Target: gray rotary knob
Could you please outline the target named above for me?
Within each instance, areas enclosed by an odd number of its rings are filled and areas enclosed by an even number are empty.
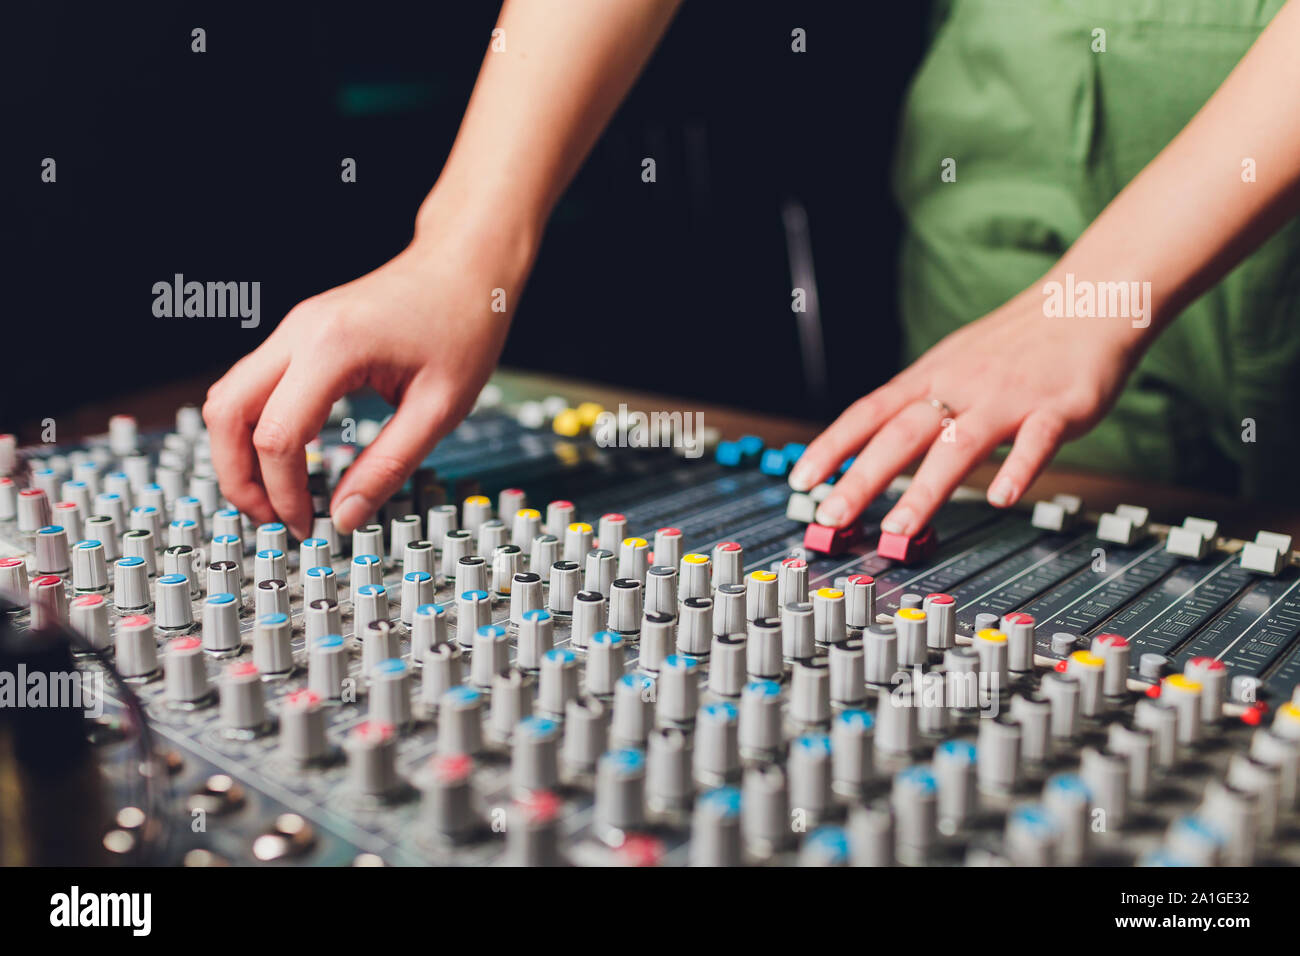
[[[516,511],[511,522],[511,543],[522,549],[530,548],[533,542],[542,532],[541,514],[536,509],[528,508],[522,508]]]
[[[349,583],[354,595],[362,586],[382,586],[382,578],[383,570],[382,559],[375,554],[365,553],[355,553],[350,564]]]
[[[534,537],[530,549],[530,569],[542,575],[545,580],[549,574],[549,569],[561,558],[559,540],[555,535],[543,534]]]
[[[627,519],[622,513],[606,513],[599,518],[597,544],[599,548],[610,551],[615,552],[627,533]]]
[[[210,564],[208,568],[207,591],[208,595],[222,593],[231,594],[238,602],[242,591],[240,569],[238,563],[227,560],[222,560]]]
[[[830,672],[826,658],[813,658],[806,661],[796,662],[792,671],[790,706],[790,719],[803,726],[816,726],[824,724],[830,719],[831,710],[830,699]]]
[[[512,544],[496,547],[492,553],[492,588],[495,593],[503,597],[511,595],[515,578],[523,569],[523,556],[521,550]]]
[[[553,648],[542,655],[539,678],[538,709],[548,715],[563,717],[569,701],[577,696],[579,672],[577,655],[569,648]]]
[[[107,560],[114,561],[121,557],[121,541],[118,524],[111,515],[96,515],[83,520],[82,534],[87,539],[99,540],[104,546]]]
[[[531,714],[533,697],[535,690],[535,679],[529,674],[517,668],[510,668],[503,673],[496,675],[493,681],[489,718],[493,734],[497,740],[508,741],[512,738],[516,725]]]
[[[738,740],[743,753],[756,759],[769,759],[780,748],[782,741],[781,687],[777,682],[769,680],[758,680],[749,682],[742,691],[738,719]]]
[[[96,649],[108,648],[112,642],[108,620],[108,604],[102,594],[84,594],[73,599],[70,605],[70,622],[73,628],[83,635],[89,644]]]
[[[563,539],[563,560],[579,565],[584,561],[588,552],[592,549],[594,537],[592,526],[584,522],[572,522],[564,528]]]
[[[58,575],[40,575],[31,580],[28,591],[28,602],[30,610],[30,629],[36,630],[57,625],[68,620],[67,598],[63,580]]]
[[[844,590],[832,587],[821,587],[813,595],[814,637],[817,644],[824,645],[832,645],[847,640],[846,605]]]
[[[466,530],[472,533],[476,533],[481,525],[492,518],[492,511],[490,499],[483,495],[471,495],[464,500],[462,507],[462,519],[461,526]]]
[[[1081,684],[1072,674],[1050,671],[1043,675],[1040,684],[1040,693],[1048,700],[1051,710],[1050,734],[1054,740],[1067,741],[1072,739],[1077,735],[1079,727]]]
[[[863,634],[862,640],[864,655],[864,676],[867,683],[880,687],[891,685],[898,670],[898,644],[896,631],[893,625],[885,624],[873,624]]]
[[[477,532],[477,548],[480,554],[487,556],[495,555],[496,550],[508,544],[509,531],[505,524],[498,519],[489,519],[481,524]]]
[[[1048,759],[1051,735],[1051,701],[1040,693],[1022,693],[1014,696],[1011,701],[1010,714],[1021,727],[1021,758],[1024,762],[1032,764],[1042,764]]]
[[[264,691],[260,673],[252,661],[236,661],[227,665],[221,677],[220,690],[220,712],[221,724],[227,732],[242,735],[260,733],[267,725]]]
[[[711,559],[706,555],[695,553],[683,555],[679,563],[678,586],[678,602],[684,602],[691,598],[708,598],[711,594]]]
[[[1007,661],[1008,670],[1014,673],[1026,673],[1033,669],[1035,621],[1032,616],[1022,612],[1014,612],[1003,616],[1000,623],[1000,630],[1006,635]]]
[[[526,612],[542,609],[544,602],[542,580],[539,574],[530,571],[514,573],[510,588],[510,621],[517,627],[521,626]]]
[[[69,544],[66,530],[61,525],[49,525],[39,529],[35,536],[35,558],[36,570],[42,574],[64,574],[70,569]]]
[[[310,602],[305,609],[304,614],[305,636],[309,642],[317,637],[329,634],[342,634],[341,614],[337,601],[326,599],[318,599]]]
[[[391,658],[379,662],[369,673],[370,685],[369,716],[370,721],[391,725],[398,733],[410,724],[412,716],[411,701],[411,675],[409,666],[401,659]]]
[[[600,755],[607,749],[608,729],[610,714],[605,704],[597,698],[584,695],[569,700],[565,710],[564,733],[561,755],[564,763],[575,770],[585,773],[593,770]]]
[[[690,850],[691,865],[705,867],[727,867],[740,865],[741,859],[742,840],[740,827],[741,809],[741,791],[734,787],[723,787],[704,794],[697,803],[692,820]]]
[[[450,581],[455,580],[459,563],[463,558],[471,556],[473,545],[473,535],[467,530],[454,530],[446,532],[442,538],[441,559],[441,572],[444,579]]]
[[[738,697],[746,681],[746,636],[741,633],[718,635],[714,637],[711,645],[708,684],[709,691],[716,696],[724,698]]]
[[[415,572],[422,572],[428,574],[432,580],[437,570],[435,562],[435,549],[432,541],[422,539],[406,543],[404,548],[402,562],[403,575]]]
[[[124,677],[130,679],[147,679],[158,672],[157,646],[154,633],[154,622],[146,615],[130,615],[119,620],[115,637],[115,650],[117,671]]]
[[[451,504],[445,504],[432,507],[428,509],[426,530],[428,539],[440,547],[445,535],[449,532],[458,530],[458,512],[456,506]]]
[[[590,640],[585,677],[585,689],[588,694],[600,697],[612,696],[617,679],[623,675],[626,657],[626,641],[622,635],[610,630],[601,630],[592,635]]]
[[[1081,777],[1075,774],[1063,773],[1051,776],[1044,785],[1042,796],[1042,804],[1054,821],[1059,832],[1056,849],[1057,853],[1056,860],[1060,865],[1079,865],[1085,861],[1088,847],[1092,795]]]
[[[844,584],[846,623],[850,628],[865,629],[875,622],[875,582],[872,576],[864,574],[849,575]]]
[[[439,709],[444,693],[460,684],[462,677],[462,651],[456,645],[446,643],[430,648],[425,654],[422,670],[421,699],[425,707],[431,710]]]
[[[675,654],[667,656],[662,663],[658,681],[657,692],[656,718],[659,723],[683,726],[688,726],[694,721],[698,705],[699,683],[698,679],[699,665],[694,659],[681,655]]]
[[[214,513],[212,520],[212,530],[214,538],[228,536],[242,539],[244,529],[241,517],[237,509],[229,508],[227,509],[220,509]],[[150,529],[154,531],[157,536],[157,529]],[[159,508],[155,510],[161,511],[163,509]]]
[[[132,530],[124,533],[121,537],[120,544],[120,550],[123,557],[137,557],[142,559],[150,576],[156,575],[158,564],[158,553],[156,547],[157,538],[148,530]],[[105,545],[105,558],[109,557],[110,549]]]
[[[1222,711],[1227,692],[1228,671],[1223,662],[1212,657],[1199,656],[1188,661],[1184,672],[1188,679],[1201,685],[1201,721],[1203,725],[1213,726],[1219,723],[1223,715]]]
[[[342,546],[337,528],[328,516],[318,515],[313,519],[312,532],[312,538],[324,540],[327,544],[328,554],[332,557],[339,557],[342,553]]]
[[[460,593],[457,602],[456,643],[466,650],[472,650],[473,638],[479,628],[491,624],[491,606],[490,597],[485,590],[469,590]]]
[[[354,616],[354,630],[358,637],[363,637],[372,622],[379,621],[387,623],[390,618],[386,588],[381,584],[365,584],[353,590]]]
[[[779,610],[779,591],[776,573],[768,570],[756,570],[748,575],[745,580],[746,593],[745,598],[745,618],[750,622],[762,618],[776,618]]]
[[[413,609],[411,623],[411,659],[418,666],[422,665],[426,651],[447,641],[447,613],[441,605],[428,601],[418,605]]]
[[[744,555],[743,547],[738,542],[731,541],[719,543],[713,550],[712,559],[713,565],[712,582],[715,589],[724,585],[741,584],[743,577]]]
[[[289,614],[289,591],[286,581],[279,579],[268,579],[258,583],[254,588],[254,610],[255,616],[260,617],[269,614]]]
[[[907,755],[917,746],[917,709],[909,702],[897,699],[889,692],[879,694],[877,700],[875,741],[877,750],[883,753],[893,755]]]
[[[950,834],[959,832],[976,810],[978,805],[976,790],[976,772],[977,756],[976,747],[966,740],[947,740],[936,746],[932,767],[937,786],[937,804],[939,825],[944,832]]]
[[[690,771],[690,737],[682,730],[672,727],[658,727],[649,734],[647,745],[647,803],[656,810],[679,810],[689,803],[693,790],[693,784]]]
[[[781,623],[783,639],[783,655],[785,659],[794,661],[810,659],[816,652],[814,636],[814,621],[812,604],[805,602],[789,602],[782,605],[781,612]]]
[[[469,837],[477,824],[473,813],[471,781],[473,765],[469,755],[445,753],[431,758],[425,772],[418,777],[422,793],[420,810],[429,827],[443,839],[459,842]]]
[[[610,734],[612,747],[644,748],[648,733],[653,725],[654,715],[653,703],[656,689],[654,681],[644,674],[623,674],[615,684]]]
[[[634,635],[639,632],[643,609],[643,589],[640,579],[620,577],[612,582],[609,599],[608,628],[623,635]]]
[[[488,568],[486,560],[478,555],[468,555],[463,557],[456,563],[454,577],[454,593],[463,593],[467,591],[486,591],[489,585],[488,576]]]
[[[342,636],[336,633],[322,635],[309,640],[308,669],[308,688],[324,700],[339,700],[343,695],[344,683],[348,675],[348,657],[346,644]]]
[[[711,628],[713,634],[744,633],[746,625],[746,590],[743,584],[724,584],[717,587],[714,594],[714,608]]]
[[[280,522],[273,522],[259,525],[256,530],[255,545],[255,551],[270,550],[278,550],[282,552],[286,551],[288,546],[288,532],[286,526]]]
[[[599,593],[604,596],[608,597],[614,576],[615,566],[614,551],[602,548],[597,548],[588,552],[585,558],[584,590]]]
[[[711,646],[713,631],[713,600],[708,597],[688,597],[681,604],[677,635],[676,648],[679,653],[696,657],[707,657]]]
[[[1080,776],[1093,796],[1096,807],[1104,811],[1106,831],[1112,832],[1122,827],[1126,821],[1129,801],[1128,760],[1124,755],[1093,747],[1086,747],[1082,750],[1080,765]]]
[[[653,545],[654,549],[653,556],[654,564],[676,568],[681,559],[683,549],[681,532],[678,528],[667,527],[658,529],[655,533]]]
[[[1203,689],[1201,684],[1188,678],[1185,674],[1175,673],[1164,678],[1161,685],[1161,698],[1174,708],[1177,718],[1177,735],[1178,743],[1185,746],[1195,745],[1201,739],[1202,733],[1201,723],[1202,707],[1201,696]]]
[[[553,619],[550,612],[542,609],[528,610],[523,614],[519,626],[517,658],[516,662],[519,667],[528,671],[535,671],[540,668],[542,657],[553,647]]]
[[[956,625],[956,602],[952,596],[944,593],[930,593],[923,600],[922,609],[926,615],[926,647],[931,650],[945,650],[955,645]]]
[[[309,604],[313,601],[323,599],[338,601],[338,589],[337,576],[332,568],[327,566],[308,566],[302,576],[304,596],[304,604]],[[211,567],[208,574],[211,582]]]
[[[647,571],[644,607],[645,614],[659,613],[671,616],[676,616],[678,606],[677,591],[677,569],[672,566],[656,565]]]
[[[227,655],[237,652],[241,645],[238,617],[238,603],[233,595],[228,593],[216,593],[208,596],[203,605],[202,618],[202,642],[204,649],[213,654]]]
[[[433,602],[435,591],[433,576],[428,571],[406,571],[403,576],[399,617],[404,625],[413,626],[416,608]]]
[[[539,716],[529,716],[518,723],[512,741],[511,782],[514,791],[520,794],[549,790],[557,786],[559,781],[558,755],[561,736],[560,724],[554,720]]]
[[[661,612],[647,611],[642,619],[640,639],[640,651],[638,664],[641,669],[652,674],[658,673],[665,658],[675,652],[676,637],[674,631],[675,616]]]
[[[894,777],[890,800],[894,818],[895,852],[900,861],[914,865],[925,861],[932,849],[937,835],[938,785],[932,770],[924,765],[914,765],[899,772]]]
[[[345,743],[349,786],[354,792],[365,796],[382,798],[393,794],[401,788],[401,782],[396,765],[397,737],[394,728],[390,725],[367,721],[356,726],[347,737]]]
[[[207,700],[211,693],[204,657],[202,643],[199,638],[192,636],[183,636],[171,640],[166,646],[164,669],[166,699],[174,706],[195,706]]]
[[[328,540],[321,538],[309,538],[301,542],[299,549],[299,567],[304,576],[304,586],[306,572],[315,567],[328,567],[330,563],[330,548]]]
[[[782,632],[779,617],[765,617],[749,622],[746,647],[746,674],[753,679],[779,678],[783,672],[782,651]]]
[[[1099,635],[1092,640],[1090,649],[1092,654],[1101,657],[1103,661],[1102,694],[1107,697],[1116,698],[1121,697],[1127,692],[1127,681],[1130,669],[1131,651],[1128,639],[1120,635],[1107,633]]]
[[[108,587],[107,564],[103,544],[95,539],[81,540],[72,549],[72,581],[74,590],[81,593],[97,593],[106,591]]]
[[[274,614],[261,617],[256,622],[253,633],[253,661],[262,673],[272,675],[285,674],[293,668],[290,619],[285,614]]]
[[[1136,799],[1145,799],[1150,791],[1153,770],[1155,742],[1154,734],[1128,720],[1121,720],[1110,723],[1107,728],[1107,743],[1108,749],[1127,758],[1128,765],[1129,794]]]
[[[782,560],[778,570],[778,600],[782,608],[791,603],[807,603],[809,591],[807,562],[801,558],[790,557]]]
[[[1143,697],[1136,702],[1134,709],[1134,724],[1151,732],[1153,739],[1153,756],[1156,766],[1166,770],[1174,766],[1177,758],[1177,711],[1168,701]]]
[[[851,795],[859,795],[871,778],[875,720],[871,713],[860,709],[846,709],[839,713],[831,723],[832,771],[833,788]]]
[[[511,866],[552,867],[560,864],[558,820],[561,802],[554,794],[547,792],[535,792],[512,803],[508,816],[507,849],[506,858]]]
[[[791,742],[788,763],[790,809],[804,814],[811,823],[823,819],[832,805],[832,751],[830,738],[823,734],[811,733],[802,735]]]
[[[638,537],[626,537],[619,543],[617,574],[618,578],[631,580],[644,584],[648,572],[650,549],[646,539]]]
[[[1008,646],[1006,633],[994,628],[986,628],[976,632],[973,645],[979,657],[979,667],[982,682],[987,693],[994,694],[1004,692],[1009,686]]]
[[[26,599],[29,586],[25,559],[21,557],[0,558],[0,590],[21,601]]]
[[[738,737],[738,709],[730,702],[719,702],[702,706],[698,712],[695,732],[694,773],[697,781],[706,786],[716,786],[739,777],[741,767]]]
[[[553,614],[567,616],[572,613],[574,600],[577,593],[579,580],[577,563],[567,560],[555,562],[550,568],[549,589],[547,607]]]
[[[371,621],[363,633],[358,635],[362,650],[362,671],[367,680],[375,667],[382,661],[400,656],[400,639],[387,621]]]
[[[476,689],[463,685],[450,687],[443,695],[440,703],[437,745],[440,753],[476,754],[483,749],[482,721],[483,717],[483,696]]]
[[[263,549],[256,552],[254,566],[254,583],[270,579],[287,580],[288,574],[287,556],[285,552],[278,549]]]
[[[185,631],[193,626],[193,617],[188,577],[182,574],[167,574],[158,579],[155,591],[155,605],[157,609],[157,624],[160,629],[167,631]]]
[[[745,843],[756,857],[769,858],[789,844],[790,832],[785,775],[777,764],[754,765],[745,770],[742,785],[742,811],[741,828]]]
[[[625,832],[643,826],[645,821],[646,758],[638,749],[614,749],[603,754],[598,761],[594,813],[594,819],[597,830],[608,842],[618,843]]]
[[[499,625],[485,625],[478,628],[474,635],[472,648],[470,676],[471,682],[481,689],[487,690],[491,688],[496,675],[503,673],[509,668],[509,639],[507,629]]]
[[[1065,673],[1075,678],[1079,684],[1079,709],[1081,715],[1089,717],[1097,715],[1101,710],[1103,673],[1105,666],[1104,659],[1090,651],[1080,650],[1072,653],[1068,659]]]
[[[222,561],[231,561],[240,566],[242,572],[243,550],[243,542],[237,535],[229,534],[215,535],[210,544],[210,553],[211,563]]]
[[[829,667],[829,692],[831,701],[841,706],[854,707],[861,705],[866,700],[865,671],[865,656],[861,640],[852,640],[833,645],[829,649],[828,661]]]
[[[406,547],[409,543],[420,540],[422,536],[421,518],[416,514],[409,514],[393,519],[390,523],[389,546],[389,560],[394,565],[400,565],[404,557]]]
[[[979,722],[977,745],[977,782],[981,791],[992,794],[1008,794],[1014,790],[1019,779],[1022,737],[1022,729],[1018,722],[1004,714],[993,718],[983,719]]]
[[[289,759],[299,764],[305,765],[323,761],[329,753],[325,729],[325,713],[320,695],[311,690],[300,690],[286,696],[280,717],[280,749]]]
[[[603,629],[608,616],[606,598],[598,591],[583,590],[574,596],[572,612],[571,644],[578,650],[586,650],[594,634]]]

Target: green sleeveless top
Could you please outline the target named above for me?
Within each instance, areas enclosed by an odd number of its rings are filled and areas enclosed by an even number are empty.
[[[995,308],[1040,278],[1116,194],[1166,145],[1208,99],[1282,5],[1284,0],[949,0],[938,4],[933,41],[905,101],[893,186],[905,219],[899,291],[908,361],[955,329]],[[1300,458],[1300,224],[1292,221],[1166,328],[1140,363],[1113,411],[1093,432],[1064,446],[1056,462],[1262,498],[1289,499]],[[956,162],[956,181],[944,182],[941,173],[946,159]],[[1294,110],[1296,91],[1287,91],[1277,108]]]

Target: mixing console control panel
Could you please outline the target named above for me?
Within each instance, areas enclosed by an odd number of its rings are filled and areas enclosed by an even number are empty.
[[[509,407],[484,401],[373,521],[346,537],[320,517],[310,539],[293,542],[282,524],[253,525],[221,500],[199,412],[184,407],[169,434],[140,434],[129,417],[113,417],[108,434],[76,447],[19,448],[0,438],[0,592],[5,592],[5,660],[57,671],[42,653],[61,634],[104,711],[85,719],[90,858],[211,865],[230,863],[509,865],[1142,865],[1295,863],[1300,722],[1300,577],[1287,536],[1261,530],[1251,542],[1228,538],[1205,516],[1157,526],[1139,504],[1096,515],[1067,495],[1008,512],[961,493],[914,539],[880,533],[877,523],[899,492],[894,487],[847,533],[810,523],[827,486],[792,495],[785,480],[801,446],[768,447],[756,436],[717,442],[698,460],[665,449],[603,448],[587,434],[601,409],[557,400]],[[360,404],[351,433],[332,425],[308,451],[310,479],[320,514],[339,475],[381,423]],[[49,735],[16,751],[79,749],[36,721],[10,732]]]

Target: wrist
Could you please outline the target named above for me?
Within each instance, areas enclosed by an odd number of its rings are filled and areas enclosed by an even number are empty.
[[[513,202],[503,196],[490,196],[464,189],[444,174],[422,203],[417,213],[412,245],[418,248],[435,248],[444,256],[449,248],[472,264],[485,266],[505,283],[519,286],[525,280],[537,255],[546,219],[523,204]]]

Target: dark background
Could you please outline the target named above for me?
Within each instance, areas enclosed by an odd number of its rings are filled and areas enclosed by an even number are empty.
[[[415,213],[447,155],[499,9],[493,1],[400,4],[31,4],[7,12],[5,193],[17,209],[4,217],[10,269],[4,423],[12,427],[94,402],[111,414],[115,397],[175,379],[210,381],[262,340],[296,301],[373,269],[404,247]],[[657,54],[557,209],[502,360],[507,365],[573,375],[808,418],[829,417],[896,369],[898,336],[894,291],[898,223],[887,185],[899,105],[921,53],[927,4],[687,0]],[[811,399],[802,376],[781,207],[792,199],[807,209],[826,339],[830,396]],[[262,326],[245,331],[232,319],[154,318],[152,285],[179,272],[199,281],[262,281]],[[357,159],[358,183],[340,182],[341,158]],[[790,52],[792,28],[807,29],[808,53]],[[207,30],[207,53],[191,53],[190,29]],[[41,160],[56,158],[58,183],[41,183]],[[644,156],[656,157],[658,182],[640,181]]]

